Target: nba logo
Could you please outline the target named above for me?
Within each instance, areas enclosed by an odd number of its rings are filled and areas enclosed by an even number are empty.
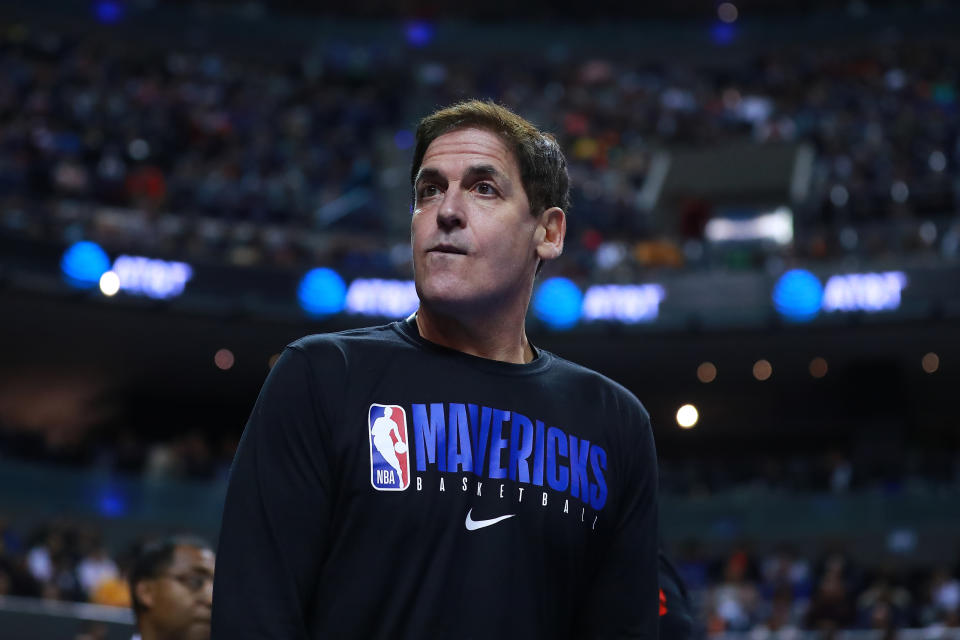
[[[401,491],[409,488],[410,476],[407,425],[405,410],[397,405],[388,405],[372,404],[369,409],[368,417],[371,463],[371,484],[378,491]]]

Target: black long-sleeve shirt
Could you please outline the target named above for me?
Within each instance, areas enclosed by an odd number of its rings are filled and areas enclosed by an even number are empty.
[[[648,415],[635,396],[611,380],[542,350],[529,364],[511,364],[471,356],[427,342],[408,320],[381,327],[308,337],[289,345],[267,378],[246,428],[232,468],[219,542],[213,613],[213,639],[471,639],[656,638],[658,621],[656,459]]]

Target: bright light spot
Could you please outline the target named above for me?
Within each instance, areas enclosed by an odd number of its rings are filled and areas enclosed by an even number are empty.
[[[702,362],[697,369],[697,377],[701,383],[710,383],[716,378],[717,372],[716,366],[710,362]]]
[[[106,271],[100,278],[99,283],[99,287],[102,293],[108,297],[116,294],[120,288],[120,280],[118,275],[112,271]]]
[[[274,367],[280,356],[279,352],[274,354],[269,357],[268,362],[268,368],[272,369]]]
[[[228,370],[235,364],[235,358],[233,353],[229,349],[221,348],[215,353],[214,362],[217,367],[222,370]]]
[[[65,252],[61,261],[61,269],[68,283],[78,288],[92,288],[98,284],[102,275],[111,268],[108,256],[100,246],[95,243],[87,241],[81,241],[70,246]]]
[[[733,3],[727,2],[722,2],[717,8],[717,14],[719,19],[725,23],[732,23],[736,21],[738,17],[738,9]]]
[[[938,356],[936,353],[930,352],[923,356],[921,364],[924,371],[929,374],[935,373],[939,368],[940,361]]]
[[[817,378],[822,378],[828,373],[828,365],[826,360],[821,357],[816,357],[809,363],[809,371],[812,377]]]
[[[896,203],[905,203],[909,197],[909,187],[902,181],[898,180],[893,183],[891,187],[891,197]]]
[[[548,326],[555,329],[567,329],[573,327],[580,317],[583,300],[583,296],[579,288],[571,280],[561,277],[553,277],[542,283],[534,295],[532,304],[535,315]]]
[[[690,404],[686,404],[679,408],[676,414],[676,420],[679,426],[686,429],[692,428],[697,424],[699,416],[698,411],[694,405]]]
[[[789,320],[797,322],[802,322],[811,320],[816,316],[820,309],[823,296],[823,288],[818,278],[810,272],[802,269],[793,269],[785,273],[780,277],[775,285],[772,296],[774,306],[779,313]]]
[[[932,170],[939,173],[945,171],[947,164],[947,160],[945,154],[941,151],[938,150],[931,153],[928,160],[929,165]]]
[[[298,296],[301,307],[310,314],[317,315],[327,315],[340,312],[344,308],[347,291],[346,285],[340,275],[328,268],[315,268],[306,273],[300,283],[298,290]]]
[[[755,216],[741,219],[721,216],[713,217],[706,225],[704,231],[705,237],[714,242],[734,241],[769,240],[781,245],[789,244],[792,240],[794,235],[793,214],[790,208],[782,206],[770,211],[763,212]]]
[[[760,381],[764,381],[768,379],[772,376],[772,366],[770,362],[764,359],[761,359],[754,363],[753,368],[753,374],[756,379]]]

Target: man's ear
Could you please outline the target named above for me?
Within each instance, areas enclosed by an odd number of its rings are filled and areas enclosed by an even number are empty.
[[[540,214],[539,225],[535,234],[536,247],[535,248],[537,255],[542,261],[555,259],[562,254],[566,230],[566,215],[560,207],[551,207]]]
[[[143,606],[149,609],[153,607],[155,602],[154,583],[152,580],[141,580],[134,586],[134,590],[136,598]]]

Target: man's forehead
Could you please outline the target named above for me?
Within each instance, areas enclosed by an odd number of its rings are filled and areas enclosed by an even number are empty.
[[[477,165],[489,165],[508,176],[519,172],[515,155],[499,135],[484,129],[468,127],[454,130],[437,137],[428,147],[424,155],[421,168],[456,170],[463,169]]]
[[[215,557],[212,550],[186,545],[180,545],[175,548],[171,564],[171,569],[213,568],[215,561]]]

